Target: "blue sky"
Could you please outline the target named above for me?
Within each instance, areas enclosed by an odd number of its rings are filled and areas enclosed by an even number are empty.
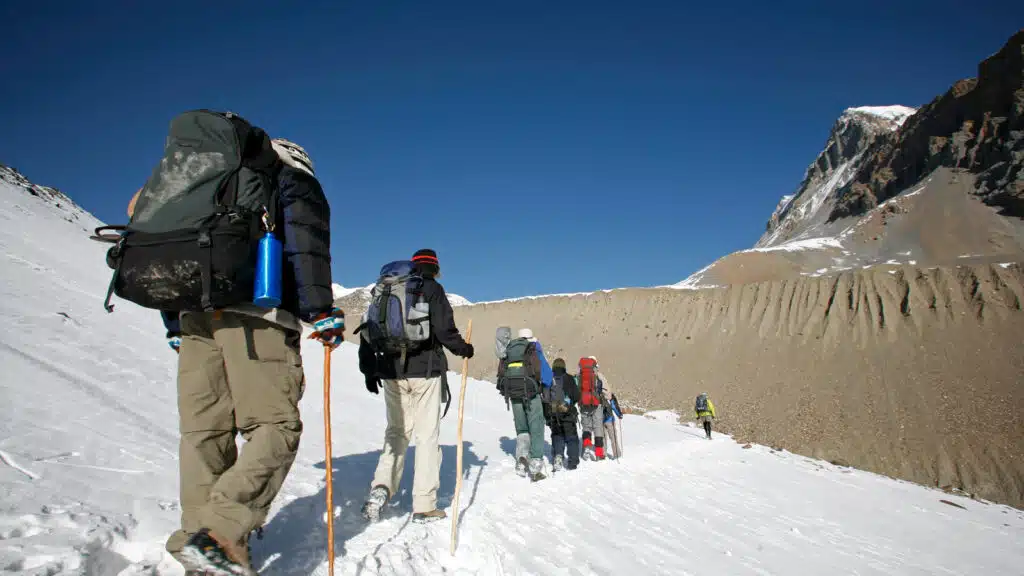
[[[842,109],[855,105],[924,104],[959,78],[975,75],[977,62],[997,50],[1024,21],[1024,3],[1004,2],[774,2],[611,2],[459,1],[205,2],[62,3],[2,3],[0,16],[7,24],[0,40],[0,162],[16,167],[35,182],[59,187],[105,222],[122,222],[125,203],[159,159],[169,119],[183,110],[202,107],[229,109],[308,148],[331,203],[335,281],[349,286],[369,284],[382,264],[428,246],[439,252],[446,288],[477,301],[525,295],[675,283],[721,255],[754,244],[781,195],[793,192]],[[377,238],[382,218],[398,228]]]

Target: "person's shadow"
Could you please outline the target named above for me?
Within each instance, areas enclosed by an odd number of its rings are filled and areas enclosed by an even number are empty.
[[[322,488],[317,494],[297,499],[288,503],[264,526],[262,539],[251,538],[252,564],[261,574],[310,575],[326,561],[326,492]],[[365,530],[367,523],[361,516],[361,509],[369,490],[381,451],[376,451],[333,458],[334,507],[341,510],[334,520],[335,562],[346,554],[345,543]],[[459,524],[473,505],[487,459],[480,459],[472,450],[472,442],[464,443],[462,502],[466,502],[459,519]],[[450,508],[455,491],[457,458],[456,445],[442,445],[442,462],[438,495],[438,509]],[[385,519],[412,513],[412,486],[416,447],[412,447],[406,457],[406,467],[396,496],[385,513]],[[397,535],[409,524],[406,520],[389,539]],[[467,503],[466,498],[467,480],[473,482]],[[314,466],[324,470],[324,461]]]

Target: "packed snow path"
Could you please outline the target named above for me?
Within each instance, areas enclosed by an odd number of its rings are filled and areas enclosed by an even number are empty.
[[[448,556],[449,521],[425,526],[410,523],[412,458],[397,501],[382,522],[368,526],[357,516],[379,455],[384,427],[383,397],[367,394],[356,368],[355,347],[344,345],[332,360],[337,573],[342,574],[793,574],[1019,574],[1024,563],[1024,511],[980,502],[758,446],[746,450],[722,434],[710,442],[668,413],[626,417],[623,428],[626,457],[620,462],[583,463],[580,468],[531,485],[512,470],[513,420],[491,383],[470,380],[466,393],[465,458],[460,539],[456,557]],[[182,569],[163,552],[163,541],[177,523],[177,424],[173,354],[166,346],[157,314],[120,301],[110,315],[100,305],[109,276],[103,260],[105,246],[87,240],[88,217],[69,222],[62,211],[19,188],[0,183],[0,452],[0,571],[24,574],[181,575]],[[264,538],[253,542],[255,565],[266,575],[325,574],[324,440],[321,407],[322,347],[309,341],[303,347],[307,378],[303,410],[306,427],[298,458],[264,530]],[[448,506],[455,486],[456,405],[443,423],[442,506]],[[459,377],[449,374],[454,394],[458,392]],[[726,411],[729,399],[716,399]]]

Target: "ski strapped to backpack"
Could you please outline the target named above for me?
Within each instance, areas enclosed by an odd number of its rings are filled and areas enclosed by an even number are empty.
[[[508,344],[512,341],[511,328],[506,326],[496,328],[495,341],[495,350],[496,356],[500,361],[506,358]]]
[[[107,263],[114,271],[103,306],[112,312],[110,301],[113,294],[147,308],[169,311],[207,311],[252,301],[256,271],[256,248],[261,237],[278,221],[277,176],[282,164],[266,133],[232,112],[193,110],[172,119],[163,157],[141,190],[128,225],[97,228],[95,236],[107,239],[112,231],[121,233],[107,254]]]
[[[601,405],[601,384],[597,375],[597,361],[588,357],[580,358],[579,367],[580,405],[589,408],[595,408]]]

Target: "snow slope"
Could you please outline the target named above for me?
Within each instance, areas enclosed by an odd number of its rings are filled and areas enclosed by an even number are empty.
[[[448,555],[449,523],[422,526],[409,523],[411,470],[407,470],[397,502],[383,522],[367,527],[357,516],[380,450],[384,426],[383,398],[366,393],[357,370],[355,347],[346,344],[334,354],[332,370],[337,570],[338,574],[621,574],[633,569],[639,574],[1014,574],[1024,565],[1024,511],[980,502],[758,446],[745,449],[721,434],[710,442],[667,412],[624,419],[625,459],[594,464],[532,485],[515,476],[509,454],[515,441],[511,418],[491,383],[470,380],[466,391],[465,462],[459,547],[455,558]],[[105,246],[87,240],[80,224],[66,221],[51,202],[0,182],[0,273],[4,279],[0,306],[0,538],[0,570],[24,574],[157,575],[182,573],[162,551],[162,542],[178,521],[174,355],[166,346],[157,314],[121,301],[110,315],[100,305],[109,275],[103,261]],[[322,348],[308,341],[302,345],[308,383],[302,407],[306,428],[298,457],[264,531],[264,538],[253,542],[255,562],[264,575],[325,574],[324,437],[321,412]],[[455,405],[443,424],[440,504],[448,506],[455,486]],[[456,391],[460,380],[449,374]]]

